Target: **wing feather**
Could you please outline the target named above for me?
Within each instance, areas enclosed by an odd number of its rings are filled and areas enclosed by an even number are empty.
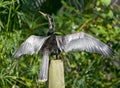
[[[14,58],[18,58],[22,55],[24,54],[28,54],[32,55],[33,53],[38,52],[41,48],[45,41],[45,40],[49,38],[49,36],[47,37],[45,37],[32,35],[30,37],[23,42],[16,52],[14,56]]]
[[[56,38],[57,44],[59,48],[61,51],[65,51],[66,52],[79,50],[84,51],[95,53],[98,53],[102,55],[108,56],[108,57],[113,55],[113,52],[111,48],[107,45],[102,42],[96,38],[90,35],[83,32],[79,32],[79,33],[70,34],[65,36],[56,36]]]

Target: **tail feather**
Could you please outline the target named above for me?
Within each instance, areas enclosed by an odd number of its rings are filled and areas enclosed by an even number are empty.
[[[43,53],[43,56],[41,65],[40,69],[41,67],[39,76],[38,80],[39,82],[43,82],[47,81],[48,77],[48,73],[49,63],[49,51],[45,50]]]

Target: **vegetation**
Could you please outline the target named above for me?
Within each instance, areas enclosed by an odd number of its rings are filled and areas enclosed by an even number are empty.
[[[117,8],[110,4],[112,0],[75,0],[75,3],[71,0],[61,0],[61,4],[59,4],[59,8],[56,8],[55,12],[48,7],[44,7],[44,10],[40,9],[41,11],[45,12],[46,10],[53,11],[49,13],[53,16],[56,23],[56,33],[62,35],[83,31],[96,37],[107,44],[112,47],[116,54],[114,57],[108,58],[101,56],[97,54],[93,54],[84,52],[76,52],[64,53],[64,52],[58,57],[64,61],[65,73],[65,82],[66,88],[120,88],[120,36],[119,38],[120,30],[120,9],[119,7]],[[43,83],[38,83],[37,79],[39,71],[39,65],[41,61],[41,57],[40,56],[35,54],[32,56],[26,55],[17,60],[13,60],[12,56],[13,56],[15,52],[22,42],[28,37],[33,34],[38,35],[46,35],[46,33],[48,29],[48,23],[46,19],[38,13],[38,9],[34,8],[31,7],[30,4],[34,3],[35,0],[28,0],[28,4],[26,0],[0,0],[0,88],[11,88],[17,86],[20,88],[45,88],[47,84]],[[51,59],[55,59],[52,56]]]

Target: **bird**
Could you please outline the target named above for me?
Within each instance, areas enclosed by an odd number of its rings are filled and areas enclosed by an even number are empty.
[[[39,11],[40,13],[48,19],[49,27],[48,32],[47,30],[46,36],[40,36],[32,35],[29,37],[23,42],[15,53],[13,57],[15,58],[19,58],[23,55],[27,54],[31,55],[35,53],[41,52],[42,54],[42,61],[40,67],[40,72],[38,77],[38,81],[42,82],[46,82],[48,79],[49,61],[49,57],[53,55],[58,55],[62,52],[79,51],[84,51],[92,53],[97,53],[107,57],[110,57],[114,55],[114,53],[111,47],[109,47],[109,46],[98,39],[84,32],[79,32],[71,34],[63,35],[59,35],[55,34],[55,23],[53,17],[46,13]]]

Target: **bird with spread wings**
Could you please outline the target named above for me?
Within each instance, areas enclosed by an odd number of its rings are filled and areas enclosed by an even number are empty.
[[[103,55],[107,57],[111,57],[114,54],[111,48],[107,45],[102,42],[96,38],[86,33],[82,32],[75,33],[62,36],[61,35],[57,35],[54,33],[55,29],[55,26],[53,18],[48,14],[47,14],[40,12],[43,15],[48,18],[49,24],[49,29],[47,33],[47,36],[40,36],[32,35],[23,42],[14,55],[14,58],[19,58],[21,55],[28,54],[32,55],[33,54],[36,52],[41,52],[42,50],[42,61],[40,69],[40,74],[38,78],[40,82],[44,82],[47,81],[48,77],[49,61],[49,56],[52,55],[57,55],[61,52],[78,51],[84,51],[93,53],[97,53]]]

